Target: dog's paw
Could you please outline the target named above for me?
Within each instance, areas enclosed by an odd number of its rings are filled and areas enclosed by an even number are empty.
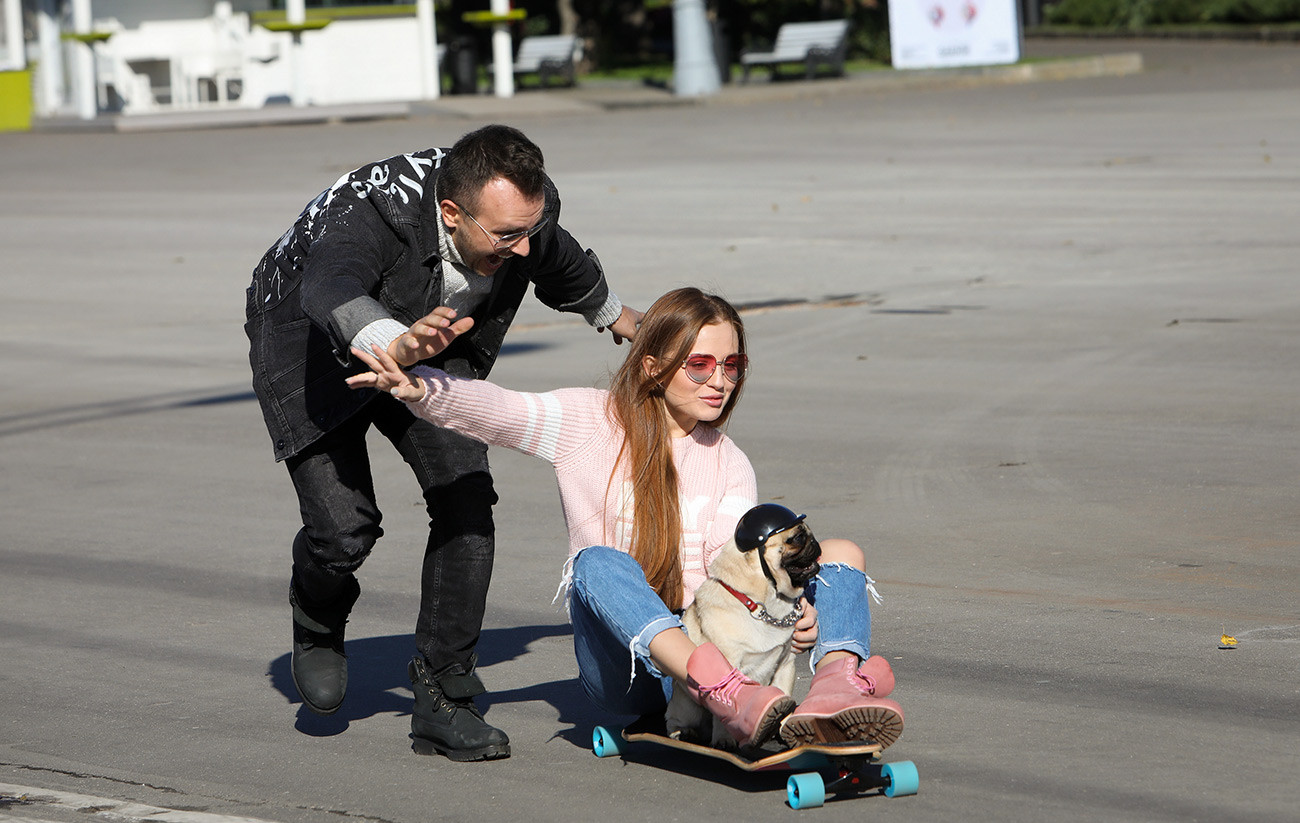
[[[706,743],[705,737],[700,734],[698,729],[690,728],[679,728],[681,729],[670,730],[668,736],[675,740],[702,745]]]

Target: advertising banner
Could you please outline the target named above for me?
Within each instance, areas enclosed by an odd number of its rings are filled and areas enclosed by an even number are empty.
[[[1015,0],[889,0],[889,15],[892,63],[896,69],[909,69],[1008,64],[1019,60],[1019,24]]]

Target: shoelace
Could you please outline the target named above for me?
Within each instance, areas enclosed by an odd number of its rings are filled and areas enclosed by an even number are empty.
[[[328,648],[341,655],[346,656],[340,631],[329,633],[316,632],[304,627],[305,642],[301,643],[305,649],[322,648]]]
[[[876,688],[876,680],[870,675],[863,674],[855,670],[853,675],[857,680],[861,681],[861,685],[856,684],[860,690],[865,687],[866,694],[874,696]]]
[[[707,697],[728,706],[734,706],[737,694],[742,686],[758,684],[746,677],[737,669],[733,669],[722,681],[711,687],[700,687],[700,692]]]
[[[438,688],[427,681],[423,683],[423,687],[437,707],[437,711],[453,714],[458,711],[468,711],[476,717],[482,719],[482,714],[471,698],[460,700],[450,698]]]

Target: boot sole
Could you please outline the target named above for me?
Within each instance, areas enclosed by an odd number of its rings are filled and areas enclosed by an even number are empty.
[[[420,755],[429,756],[440,754],[453,761],[460,762],[473,762],[508,758],[510,754],[509,744],[492,744],[474,749],[456,749],[448,747],[426,738],[412,736],[412,748],[415,753]]]
[[[760,746],[775,734],[781,726],[782,721],[796,708],[796,703],[793,698],[787,696],[774,702],[759,721],[747,743],[750,746]]]
[[[844,710],[828,716],[796,715],[786,718],[780,729],[781,739],[790,747],[823,743],[876,742],[884,749],[896,742],[903,732],[903,719],[901,714],[886,707],[858,707]]]
[[[328,717],[338,712],[341,707],[341,702],[337,705],[331,708],[325,708],[317,706],[303,697],[303,705],[316,715]],[[301,689],[299,691],[300,697],[302,694]]]

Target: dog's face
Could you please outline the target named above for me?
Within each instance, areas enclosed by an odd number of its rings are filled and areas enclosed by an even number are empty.
[[[762,549],[767,564],[776,578],[778,591],[789,599],[797,598],[809,581],[819,573],[820,546],[806,523],[800,522],[791,528],[775,534],[768,538]]]

